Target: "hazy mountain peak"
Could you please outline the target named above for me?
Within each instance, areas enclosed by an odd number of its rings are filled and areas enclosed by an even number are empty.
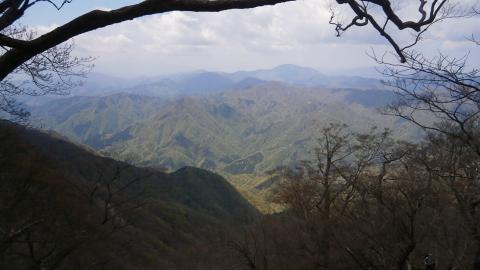
[[[286,72],[308,72],[318,74],[320,73],[315,69],[310,67],[306,67],[292,64],[283,64],[278,66],[277,66],[272,69],[273,70],[281,71]]]

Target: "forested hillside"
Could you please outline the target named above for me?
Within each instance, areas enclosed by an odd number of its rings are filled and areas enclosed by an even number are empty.
[[[480,1],[442,0],[399,1],[389,0],[128,0],[124,1],[52,0],[0,0],[0,270],[461,270],[480,270],[480,43]]]
[[[258,213],[224,178],[204,170],[187,167],[170,174],[147,168],[140,168],[97,155],[93,151],[73,144],[57,134],[47,134],[11,123],[2,120],[0,124],[0,135],[2,142],[0,154],[0,214],[2,218],[0,222],[0,269],[52,269],[60,266],[64,269],[78,268],[101,269],[108,263],[108,269],[147,269],[168,262],[166,255],[193,243],[217,238],[220,233],[252,222],[259,217]]]
[[[32,108],[33,116],[44,124],[44,128],[55,130],[79,142],[84,143],[109,156],[143,166],[152,166],[175,171],[184,166],[194,166],[220,173],[251,199],[259,195],[263,197],[275,182],[267,172],[279,166],[294,164],[298,161],[311,158],[318,134],[318,129],[333,121],[346,123],[355,131],[366,131],[374,126],[393,129],[397,138],[414,139],[418,138],[418,131],[396,118],[382,116],[377,109],[395,99],[391,90],[375,88],[381,84],[376,80],[352,77],[327,77],[312,69],[286,65],[273,69],[213,76],[209,73],[196,73],[192,75],[179,75],[170,80],[190,81],[194,78],[209,78],[207,85],[217,90],[208,91],[200,84],[193,84],[200,88],[193,93],[187,88],[176,88],[182,93],[168,97],[121,94],[87,97],[73,97],[49,102]],[[220,90],[216,87],[225,79],[244,82],[249,78],[255,78],[255,83]],[[323,85],[349,85],[352,80],[357,87],[374,87],[365,89],[351,88],[330,88]],[[139,93],[146,93],[140,89],[148,89],[147,84],[134,87]]]

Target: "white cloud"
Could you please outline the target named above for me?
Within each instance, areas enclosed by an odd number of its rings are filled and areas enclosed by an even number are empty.
[[[51,24],[46,26],[40,25],[32,27],[30,28],[34,31],[39,35],[49,32],[53,30],[59,26],[60,25],[55,24]]]
[[[335,37],[334,29],[328,23],[330,16],[328,1],[304,0],[279,5],[248,10],[234,10],[217,13],[170,12],[166,14],[147,17],[101,29],[76,38],[76,43],[80,54],[97,56],[97,71],[128,75],[146,75],[198,69],[224,70],[229,71],[241,69],[268,67],[284,63],[291,63],[316,67],[323,70],[353,68],[372,65],[373,63],[366,54],[372,47],[381,52],[389,48],[385,40],[369,27],[353,28],[340,38]],[[449,43],[445,41],[460,40],[461,35],[455,25],[467,25],[464,32],[479,31],[474,27],[478,20],[471,20],[466,23],[460,22],[434,27],[428,36],[429,40],[424,48],[442,48],[446,50],[462,50],[463,43]],[[406,32],[397,37],[401,41],[411,38]],[[348,19],[349,11],[343,11],[343,16]]]
[[[93,9],[97,10],[106,11],[111,11],[112,9],[113,8],[103,7],[99,6],[101,7],[96,7]]]
[[[96,54],[103,54],[107,53],[123,51],[124,50],[128,51],[135,47],[134,42],[128,37],[124,34],[117,33],[113,33],[113,34],[101,36],[102,35],[93,35],[81,36],[75,39],[76,44],[79,48],[87,53]]]

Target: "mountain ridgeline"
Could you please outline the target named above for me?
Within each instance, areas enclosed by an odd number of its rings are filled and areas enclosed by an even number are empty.
[[[87,148],[73,144],[58,134],[49,134],[0,120],[0,136],[2,141],[0,152],[0,211],[1,217],[0,228],[8,228],[10,233],[2,235],[0,269],[20,269],[36,263],[51,267],[62,264],[63,269],[105,269],[94,265],[108,263],[108,269],[131,269],[140,267],[144,269],[162,264],[166,254],[182,248],[193,242],[216,238],[218,233],[250,223],[259,217],[259,213],[222,177],[205,170],[191,167],[185,167],[170,174],[147,168],[141,168],[100,156]]]
[[[129,87],[103,87],[103,95],[77,96],[47,102],[31,107],[34,116],[48,129],[52,129],[109,156],[143,166],[153,166],[174,170],[187,166],[195,166],[217,172],[224,176],[239,189],[258,192],[269,188],[262,182],[270,179],[265,173],[279,166],[294,164],[300,160],[311,159],[319,129],[329,122],[336,121],[347,124],[357,131],[368,131],[372,126],[402,130],[395,135],[401,138],[415,137],[415,132],[396,119],[381,115],[376,109],[393,101],[395,97],[393,92],[384,88],[378,80],[358,77],[325,76],[313,69],[286,65],[269,70],[246,71],[233,73],[198,72],[150,79]]]

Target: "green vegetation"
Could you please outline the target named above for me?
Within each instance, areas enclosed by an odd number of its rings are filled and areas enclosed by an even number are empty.
[[[253,200],[258,206],[264,208],[262,203],[258,204],[272,185],[266,172],[279,166],[293,164],[301,160],[311,158],[316,142],[317,130],[332,121],[339,121],[347,124],[357,131],[367,131],[371,126],[388,127],[398,131],[395,135],[400,138],[411,138],[417,136],[415,130],[393,118],[383,116],[376,112],[375,105],[384,104],[393,98],[392,92],[384,90],[332,89],[321,87],[294,86],[276,82],[270,82],[243,89],[232,90],[207,96],[185,97],[167,102],[161,99],[128,95],[116,95],[104,97],[77,98],[55,101],[55,106],[49,103],[34,109],[34,115],[46,121],[46,126],[88,145],[111,157],[128,161],[141,166],[160,166],[174,171],[185,166],[195,166],[210,170],[223,175],[249,198],[259,197]],[[99,104],[113,104],[104,110],[99,110]],[[270,185],[265,185],[260,189],[256,188],[264,181],[270,181]],[[373,104],[372,100],[380,96],[377,104]],[[55,110],[55,117],[48,111]]]
[[[114,95],[95,97],[78,97],[52,101],[38,109],[39,111],[34,110],[34,114],[42,116],[39,122],[48,127],[54,127],[56,131],[74,140],[88,145],[96,149],[99,149],[110,145],[116,141],[128,139],[128,133],[122,132],[125,129],[142,120],[147,118],[161,107],[165,102],[163,99],[150,97],[126,94],[112,94]]]

